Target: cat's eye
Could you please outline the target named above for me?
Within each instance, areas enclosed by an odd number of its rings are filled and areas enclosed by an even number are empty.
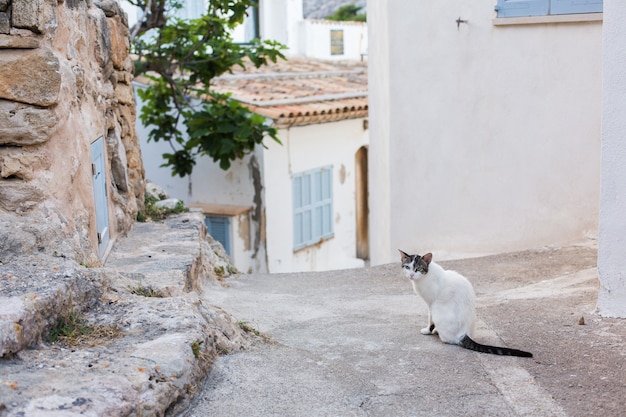
[[[405,269],[409,269],[409,266],[407,265],[403,265],[404,270]]]

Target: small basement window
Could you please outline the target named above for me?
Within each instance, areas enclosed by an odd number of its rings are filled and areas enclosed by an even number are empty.
[[[233,230],[239,222],[233,223],[233,218],[246,214],[252,209],[248,206],[223,205],[195,203],[188,206],[191,208],[199,208],[205,213],[205,222],[208,232],[214,239],[222,244],[228,256],[232,259],[234,258],[234,253],[233,231],[239,235],[241,233]]]
[[[231,241],[230,237],[231,231],[231,226],[230,217],[205,215],[205,225],[206,223],[208,233],[216,240],[221,243],[225,250],[227,255],[231,256]]]

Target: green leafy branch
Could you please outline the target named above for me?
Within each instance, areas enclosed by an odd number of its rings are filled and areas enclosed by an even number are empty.
[[[138,58],[135,62],[135,75],[144,74],[150,81],[146,87],[137,92],[143,103],[140,119],[144,125],[152,127],[148,136],[149,141],[168,141],[172,151],[163,155],[165,161],[163,165],[171,167],[173,175],[185,176],[191,174],[198,157],[208,155],[225,170],[229,168],[232,161],[250,152],[268,136],[280,144],[276,129],[268,125],[264,117],[254,113],[226,94],[217,93],[211,89],[211,83],[214,78],[231,71],[233,67],[251,65],[257,68],[285,57],[281,52],[285,47],[277,42],[254,40],[246,46],[234,42],[230,34],[232,29],[243,21],[248,8],[256,4],[253,0],[222,0],[210,2],[206,14],[197,19],[185,20],[166,14],[167,10],[176,10],[180,5],[172,0],[168,1],[162,0],[165,10],[161,15],[155,12],[144,19],[134,31],[137,35],[133,42],[133,49]],[[157,23],[150,30],[145,27],[148,21]],[[137,4],[146,7],[155,3]]]

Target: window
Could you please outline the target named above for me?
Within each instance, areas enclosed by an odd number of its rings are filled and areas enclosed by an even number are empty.
[[[220,242],[229,256],[232,256],[231,252],[230,243],[230,217],[220,216],[211,216],[207,215],[205,218],[205,224],[206,224],[208,233],[217,241]]]
[[[498,0],[495,8],[497,12],[497,17],[514,17],[537,16],[588,13],[601,13],[603,10],[603,0]]]
[[[330,35],[331,45],[330,50],[332,56],[339,55],[344,55],[344,34],[343,30],[330,30]]]
[[[294,246],[294,250],[297,250],[333,236],[332,207],[332,165],[296,174],[294,174],[292,182],[293,186]]]

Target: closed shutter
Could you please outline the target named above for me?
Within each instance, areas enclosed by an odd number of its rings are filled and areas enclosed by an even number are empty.
[[[517,17],[536,16],[547,15],[549,12],[550,0],[499,0],[495,8],[497,12],[497,17]]]
[[[205,223],[207,227],[208,233],[217,241],[221,243],[225,250],[228,255],[231,256],[230,239],[230,218],[226,217],[216,216],[205,216]]]
[[[104,139],[101,137],[91,144],[92,171],[93,177],[93,187],[96,221],[96,225],[98,241],[99,255],[103,257],[107,247],[110,237],[108,213],[107,191],[106,186],[106,173],[104,153]]]
[[[326,237],[332,233],[332,171],[329,167],[321,171],[321,192],[322,208],[321,231],[322,236]]]
[[[603,10],[603,0],[551,0],[550,14],[567,14],[590,13],[601,13]]]
[[[293,175],[292,183],[293,203],[293,226],[294,248],[296,250],[318,242],[322,239],[332,237],[333,233],[332,216],[332,166]]]

